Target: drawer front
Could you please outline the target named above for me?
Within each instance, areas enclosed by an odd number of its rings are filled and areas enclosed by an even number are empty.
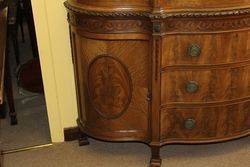
[[[249,5],[250,5],[250,2],[246,0],[229,0],[231,1],[225,0],[184,0],[159,0],[159,2],[162,6],[163,8],[168,9],[202,9],[206,8],[210,9],[217,8],[222,8],[239,7]]]
[[[177,103],[181,102],[186,103],[195,103],[212,102],[216,103],[250,97],[250,65],[238,67],[226,67],[206,69],[195,68],[189,69],[169,69],[162,74],[161,95],[161,105],[168,105],[171,103]]]
[[[211,107],[195,108],[167,108],[161,111],[161,139],[166,142],[175,142],[202,141],[206,142],[207,141],[228,139],[246,134],[250,132],[250,101],[226,106]]]
[[[219,34],[201,35],[166,35],[163,39],[163,46],[162,54],[163,52],[162,61],[162,67],[165,68],[178,65],[204,65],[217,64],[217,65],[229,63],[239,62],[246,61],[250,59],[250,31],[243,31],[241,32],[235,32]]]

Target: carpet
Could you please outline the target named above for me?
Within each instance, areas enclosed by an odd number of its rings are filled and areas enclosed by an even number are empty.
[[[19,149],[20,148],[33,146],[35,145],[46,144],[51,142],[50,135],[47,112],[46,107],[46,103],[43,95],[36,94],[28,92],[20,88],[17,84],[17,69],[14,52],[13,51],[12,44],[9,51],[9,58],[11,70],[11,74],[13,86],[13,92],[14,96],[15,108],[17,113],[18,125],[14,126],[10,126],[9,116],[7,114],[7,118],[0,121],[0,149],[5,150]],[[24,43],[21,42],[21,37],[19,37],[20,58],[21,64],[26,62],[33,58],[32,51],[30,45],[29,37],[28,28],[26,23],[24,23],[24,30],[26,42]]]
[[[50,136],[50,132],[49,128],[45,102],[43,97],[39,96],[33,100],[26,102],[24,106],[23,101],[24,99],[15,99],[15,106],[17,113],[18,125],[11,127],[9,118],[7,115],[7,119],[1,120],[0,124],[0,145],[2,150],[6,150],[17,149],[37,145],[50,143],[51,141]]]
[[[79,147],[77,142],[72,142],[57,144],[50,147],[43,148],[29,151],[10,154],[4,156],[4,167],[147,167],[150,159],[150,150],[146,145],[138,143],[112,143],[102,142],[91,139],[89,146]],[[205,145],[170,145],[162,148],[161,153],[163,161],[162,163],[162,167],[250,167],[250,137],[224,143]]]

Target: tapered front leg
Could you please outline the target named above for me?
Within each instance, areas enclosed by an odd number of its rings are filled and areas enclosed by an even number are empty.
[[[160,147],[158,146],[151,146],[151,154],[152,154],[151,156],[150,167],[160,167],[161,165],[162,159],[161,161],[160,154]]]
[[[89,145],[88,136],[85,134],[81,132],[80,131],[79,140],[78,138],[79,144],[79,146],[82,146]]]

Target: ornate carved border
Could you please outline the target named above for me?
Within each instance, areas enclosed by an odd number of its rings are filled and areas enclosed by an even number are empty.
[[[250,14],[250,8],[236,9],[229,10],[227,9],[219,11],[192,11],[172,12],[168,12],[170,13],[165,12],[153,13],[149,12],[133,11],[123,11],[105,12],[93,11],[81,9],[71,5],[67,0],[64,4],[67,9],[76,13],[78,13],[93,16],[112,17],[129,17],[133,16],[146,17],[154,19],[174,18],[179,17],[186,17],[184,18],[193,17],[209,17],[228,16],[235,16],[239,15]]]
[[[110,33],[114,34],[125,33],[137,33],[150,34],[152,31],[157,34],[190,33],[205,33],[216,32],[233,31],[246,29],[250,29],[250,8],[230,10],[218,11],[194,12],[190,12],[164,13],[131,12],[105,12],[89,11],[85,10],[72,6],[67,2],[65,2],[65,6],[69,9],[68,20],[73,26],[78,26],[88,32],[93,33],[99,33],[106,34]],[[156,25],[152,23],[150,19],[154,22],[160,19],[163,19],[162,22]],[[118,17],[131,17],[131,19],[127,20]],[[89,18],[84,16],[100,16],[98,17],[93,17]],[[138,16],[146,18],[144,19],[139,19]],[[98,18],[102,16],[102,19]]]
[[[239,17],[241,16],[237,17],[232,17],[213,19],[215,18],[199,18],[195,19],[183,18],[177,18],[179,19],[173,18],[166,19],[161,23],[160,33],[205,33],[216,32],[235,31],[247,29],[250,29],[250,18],[249,16]]]
[[[151,13],[150,18],[156,19],[173,18],[189,18],[200,17],[212,17],[229,16],[235,16],[239,15],[250,14],[250,8],[245,8],[247,9],[236,9],[230,10],[212,11],[203,11],[205,12],[199,11],[186,11],[180,12],[158,13],[152,14]]]
[[[81,15],[75,13],[69,12],[68,15],[68,22],[72,25],[77,26],[84,30],[88,32],[99,33],[142,33],[146,34],[151,32],[152,30],[152,25],[150,21],[148,20],[141,20],[129,19],[131,20],[118,19],[92,18],[85,17]]]

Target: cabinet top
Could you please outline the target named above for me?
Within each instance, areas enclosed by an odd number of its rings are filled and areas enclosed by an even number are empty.
[[[81,6],[90,7],[94,7],[112,10],[117,10],[135,9],[139,9],[143,10],[153,8],[159,8],[163,10],[166,9],[170,10],[183,9],[195,9],[193,10],[202,9],[215,9],[224,8],[245,7],[249,7],[250,5],[250,0],[198,0],[68,0],[68,2],[80,5]]]
[[[214,12],[215,15],[217,11],[218,12],[225,12],[221,14],[226,14],[225,11],[229,14],[233,12],[234,14],[241,13],[250,13],[250,0],[193,0],[67,0],[66,5],[67,5],[73,8],[77,8],[79,10],[89,11],[102,12],[147,12],[151,14],[153,13],[158,14],[178,13],[191,12],[199,13]]]

